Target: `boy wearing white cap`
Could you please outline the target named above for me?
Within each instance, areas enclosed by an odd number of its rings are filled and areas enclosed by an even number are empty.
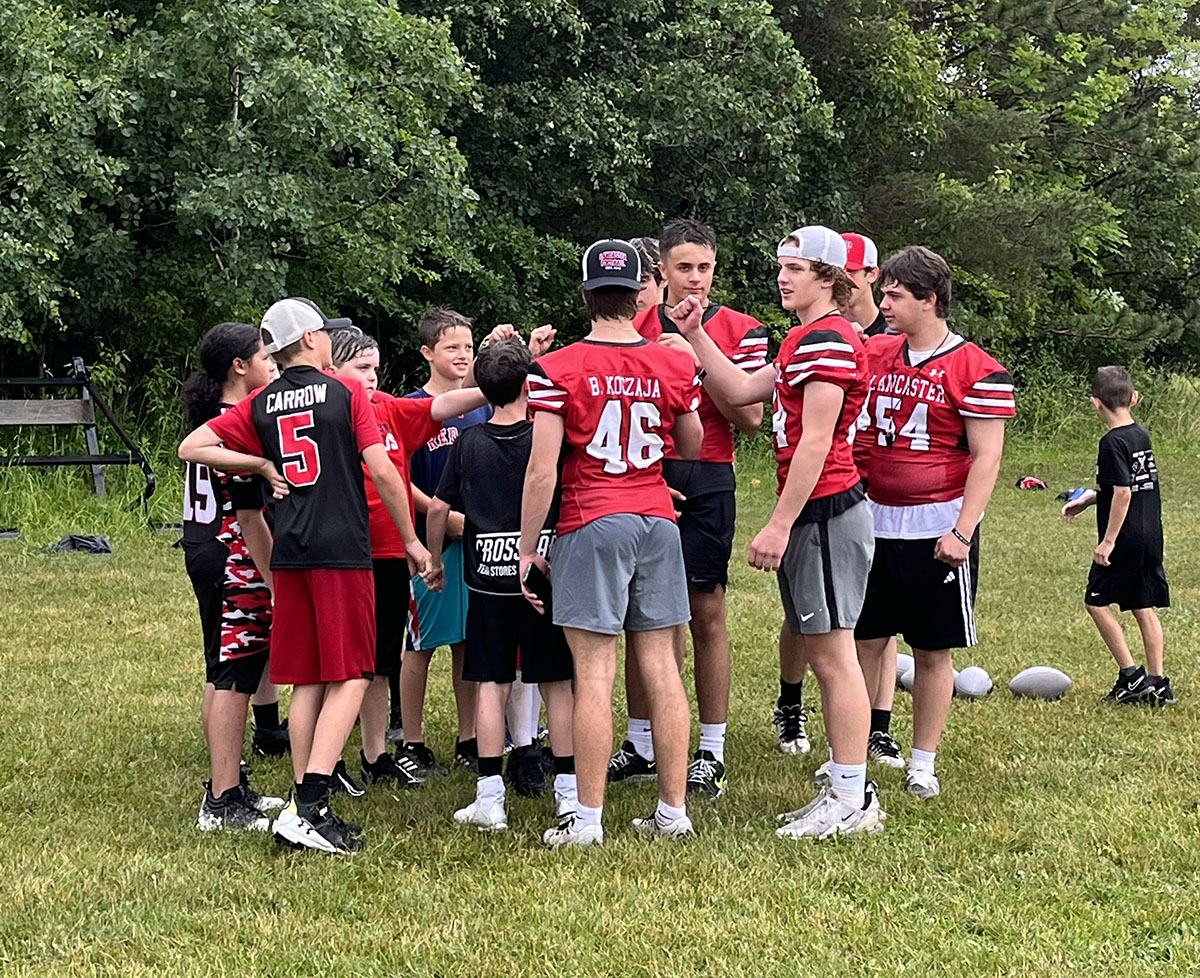
[[[690,296],[670,312],[707,371],[707,379],[730,404],[744,404],[772,397],[779,498],[771,518],[750,545],[749,562],[758,569],[777,571],[787,626],[793,635],[803,635],[808,660],[819,680],[832,753],[831,780],[807,806],[781,816],[780,838],[826,837],[860,832],[879,833],[885,819],[873,784],[865,782],[869,702],[855,653],[853,630],[861,609],[874,546],[872,522],[852,454],[855,425],[868,393],[866,352],[852,324],[838,312],[856,285],[845,275],[846,245],[840,235],[824,226],[806,226],[784,238],[777,250],[781,304],[801,320],[788,334],[774,363],[748,376],[725,357],[700,327],[701,306]]]
[[[331,330],[356,328],[347,320],[330,320],[308,299],[288,298],[273,304],[260,324],[263,343],[283,370],[278,379],[190,434],[178,447],[181,459],[231,472],[253,472],[264,476],[278,499],[271,564],[274,599],[272,681],[294,686],[289,715],[295,788],[272,828],[277,839],[294,847],[334,853],[352,852],[364,846],[358,829],[342,821],[328,805],[334,772],[375,667],[374,595],[368,513],[363,478],[364,463],[403,539],[410,566],[428,577],[430,586],[441,586],[412,524],[406,487],[387,454],[364,386],[324,373],[331,365]]]

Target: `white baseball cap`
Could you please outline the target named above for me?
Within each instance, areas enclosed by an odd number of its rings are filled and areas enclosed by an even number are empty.
[[[781,240],[777,249],[777,257],[788,257],[821,262],[846,271],[847,249],[846,242],[840,234],[825,226],[814,225],[798,228]],[[857,282],[847,276],[847,280],[853,287],[858,288]],[[793,243],[788,239],[794,239],[799,245]]]
[[[303,297],[290,297],[278,301],[269,307],[262,319],[260,326],[260,335],[267,353],[276,353],[300,339],[305,332],[321,330],[358,330],[348,318],[329,319],[313,301]]]

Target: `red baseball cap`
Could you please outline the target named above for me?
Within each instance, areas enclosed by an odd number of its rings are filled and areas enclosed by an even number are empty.
[[[878,267],[878,250],[876,244],[868,237],[855,233],[846,233],[842,235],[846,244],[847,254],[845,266],[847,271]]]

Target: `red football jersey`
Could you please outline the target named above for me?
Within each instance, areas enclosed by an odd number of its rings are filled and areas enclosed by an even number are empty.
[[[765,327],[754,318],[717,304],[710,304],[704,311],[703,328],[725,356],[749,374],[767,364],[769,334]],[[703,446],[697,461],[732,463],[734,456],[734,441],[733,426],[721,413],[708,393],[702,388],[698,412],[704,427]],[[667,317],[665,303],[643,311],[634,321],[635,329],[648,340],[657,341],[664,331],[679,332]],[[673,442],[667,438],[666,457],[676,459],[680,457],[674,450]]]
[[[1016,412],[1012,379],[1004,367],[972,342],[963,340],[914,366],[909,361],[907,338],[903,335],[878,335],[868,340],[870,391],[860,422],[860,438],[869,445],[869,496],[887,506],[908,506],[953,500],[962,496],[971,464],[965,428],[966,418],[1001,419],[1014,417]]]
[[[625,513],[674,519],[674,509],[660,466],[666,437],[678,415],[697,410],[700,390],[690,356],[644,340],[626,345],[583,340],[541,357],[529,372],[530,412],[548,411],[563,416],[568,449],[562,475],[562,499],[557,533],[561,536],[605,515]]]
[[[411,516],[415,519],[409,472],[409,462],[414,452],[442,429],[442,422],[432,419],[433,399],[398,398],[377,390],[371,401],[384,446],[403,480],[408,498]],[[399,531],[364,465],[364,480],[367,499],[372,553],[373,558],[404,558],[406,553]]]
[[[802,435],[802,418],[805,384],[818,381],[836,385],[844,391],[843,406],[836,424],[832,443],[820,475],[809,498],[816,499],[848,490],[861,481],[852,455],[857,423],[867,392],[867,354],[854,326],[838,313],[831,313],[807,325],[794,327],[783,342],[775,362],[776,370],[772,418],[778,473],[777,494],[782,493],[795,449]]]

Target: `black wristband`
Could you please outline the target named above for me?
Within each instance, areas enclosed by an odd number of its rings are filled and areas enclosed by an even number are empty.
[[[953,527],[951,532],[964,546],[971,547],[971,540],[966,537],[960,532],[958,531],[957,527]]]
[[[696,375],[696,381],[702,384],[707,374],[707,369],[701,368]]]

